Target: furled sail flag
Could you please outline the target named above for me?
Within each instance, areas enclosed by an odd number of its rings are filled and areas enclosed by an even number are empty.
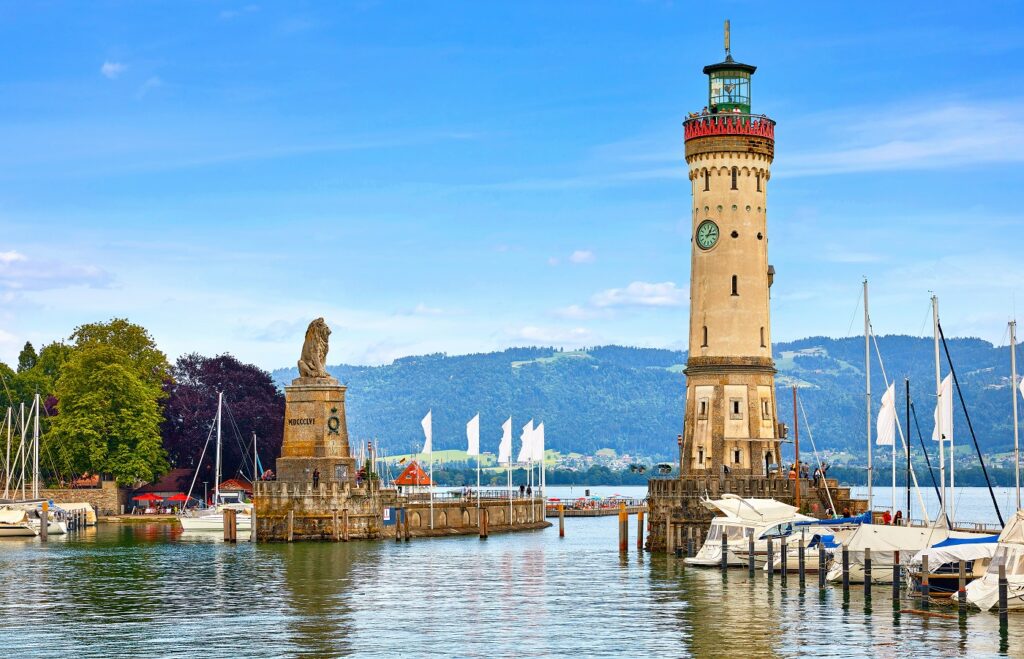
[[[895,430],[896,414],[894,384],[890,384],[882,398],[881,405],[877,419],[876,445],[890,446],[895,444]]]
[[[517,463],[524,463],[531,460],[533,453],[533,437],[534,431],[532,419],[522,428],[521,439],[521,448],[517,458]]]
[[[542,422],[535,427],[533,435],[533,450],[532,457],[534,461],[539,463],[543,462],[545,450],[544,427],[544,423]]]
[[[1022,396],[1023,398],[1024,396],[1024,378],[1022,378],[1020,382],[1019,389]]]
[[[422,419],[421,424],[425,437],[425,441],[422,453],[432,453],[432,410],[427,412],[427,415]]]
[[[466,427],[468,446],[467,451],[467,455],[472,456],[479,456],[479,430],[480,416],[478,413],[474,418],[467,423],[467,429]]]
[[[510,417],[502,424],[503,434],[499,445],[498,464],[510,464],[512,455],[512,418]]]
[[[937,403],[933,417],[935,426],[934,426],[932,439],[936,441],[940,441],[939,430],[941,425],[941,439],[948,440],[953,437],[953,408],[952,385],[951,375],[947,375],[941,382],[940,391],[940,399]],[[940,408],[941,406],[941,423],[940,425]]]

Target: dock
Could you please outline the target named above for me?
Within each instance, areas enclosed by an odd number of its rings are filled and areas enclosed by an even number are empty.
[[[597,517],[619,515],[621,504],[625,504],[627,514],[637,514],[642,510],[646,510],[646,503],[645,499],[629,498],[608,498],[610,499],[580,501],[576,500],[557,502],[548,501],[546,505],[546,517],[554,518],[559,516],[559,505],[564,506],[564,517]]]

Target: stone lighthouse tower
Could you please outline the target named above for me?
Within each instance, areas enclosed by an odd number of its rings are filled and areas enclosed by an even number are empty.
[[[684,433],[680,451],[680,474],[698,476],[728,473],[761,476],[780,459],[770,327],[770,290],[775,269],[768,263],[767,194],[774,151],[774,121],[751,111],[751,81],[757,67],[735,61],[731,54],[727,21],[724,61],[703,67],[708,79],[708,98],[705,110],[685,120],[685,153],[692,193],[690,317]]]

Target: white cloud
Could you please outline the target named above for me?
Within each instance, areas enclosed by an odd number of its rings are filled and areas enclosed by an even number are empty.
[[[62,289],[74,287],[104,287],[110,284],[111,276],[101,268],[94,266],[85,266],[49,261],[35,261],[16,251],[0,252],[0,291],[10,293]]]
[[[430,307],[422,303],[418,303],[411,313],[412,315],[429,316],[438,316],[443,314],[445,312],[440,308]]]
[[[590,250],[576,250],[569,256],[569,261],[575,264],[580,264],[593,263],[596,258],[594,252]]]
[[[4,265],[20,261],[28,260],[26,256],[16,251],[12,250],[10,251],[0,252],[0,264],[4,264]]]
[[[569,345],[576,347],[593,340],[593,334],[589,329],[581,327],[566,328],[562,327],[543,327],[530,325],[518,328],[510,333],[513,338],[541,344],[558,346]]]
[[[235,9],[225,9],[220,12],[219,17],[223,20],[232,20],[246,14],[259,11],[259,5],[251,4]]]
[[[899,107],[849,109],[790,121],[794,129],[806,132],[795,136],[794,140],[816,145],[827,144],[827,149],[793,153],[776,171],[777,176],[803,176],[870,171],[943,169],[983,163],[1024,161],[1024,101],[976,104],[950,102],[925,106],[903,105]]]
[[[623,288],[615,288],[604,290],[591,297],[591,305],[599,308],[636,306],[645,307],[676,307],[683,306],[686,301],[686,292],[682,289],[678,288],[674,282],[653,283],[636,281]]]
[[[105,61],[100,68],[101,74],[107,78],[112,80],[117,78],[128,68],[125,64],[117,62]]]
[[[140,99],[144,97],[151,92],[163,86],[163,82],[161,78],[154,76],[147,79],[139,88],[135,96]]]
[[[560,264],[560,259],[557,257],[549,257],[547,261],[548,265],[552,266],[556,266]]]

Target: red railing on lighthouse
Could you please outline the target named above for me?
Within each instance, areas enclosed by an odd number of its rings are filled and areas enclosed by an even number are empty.
[[[684,120],[684,132],[686,141],[693,138],[720,135],[745,135],[765,138],[774,140],[774,132],[775,122],[763,115],[757,115],[733,113],[723,113],[695,116]]]

